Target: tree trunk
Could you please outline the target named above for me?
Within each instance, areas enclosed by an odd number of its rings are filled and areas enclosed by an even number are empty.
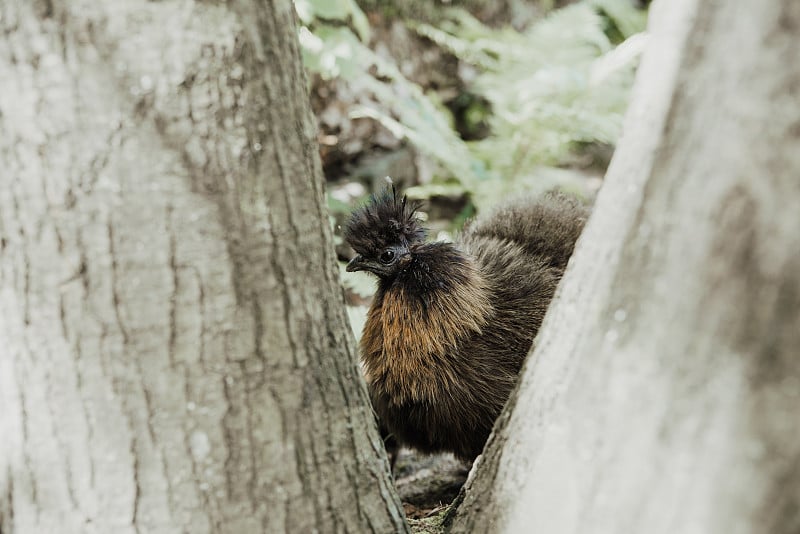
[[[401,532],[407,530],[357,366],[339,285],[315,141],[291,0],[216,2],[5,0],[0,7],[0,199],[0,531],[84,533],[137,532]]]
[[[800,3],[775,0],[755,3],[745,0],[674,0],[654,5],[652,43],[643,60],[626,130],[593,214],[582,237],[511,405],[499,422],[452,527],[452,532],[633,533],[800,533],[800,445],[797,410],[800,394],[800,239],[798,220],[800,209],[800,107],[797,102],[800,85]]]

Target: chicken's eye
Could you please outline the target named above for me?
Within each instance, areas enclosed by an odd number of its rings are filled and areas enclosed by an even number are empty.
[[[390,264],[395,258],[395,251],[391,249],[386,249],[381,253],[379,257],[379,261],[384,264]]]

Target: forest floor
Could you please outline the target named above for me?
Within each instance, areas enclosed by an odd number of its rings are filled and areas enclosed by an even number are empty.
[[[426,455],[407,449],[401,449],[394,470],[395,483],[413,534],[438,534],[444,531],[441,523],[444,515],[466,480],[471,466],[458,460],[451,454]]]

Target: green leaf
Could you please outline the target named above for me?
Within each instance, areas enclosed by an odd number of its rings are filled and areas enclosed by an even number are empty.
[[[592,0],[591,4],[606,16],[616,32],[618,32],[623,40],[637,33],[644,31],[646,27],[647,13],[645,10],[635,8],[630,0]]]
[[[301,22],[305,25],[309,25],[316,19],[320,19],[323,21],[341,21],[351,23],[361,39],[366,42],[369,40],[370,32],[368,20],[366,16],[358,6],[354,0],[295,0],[295,7]]]

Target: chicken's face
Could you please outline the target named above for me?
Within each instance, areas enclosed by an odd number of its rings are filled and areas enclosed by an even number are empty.
[[[359,254],[352,259],[348,264],[346,268],[347,272],[362,271],[368,271],[383,279],[389,279],[394,277],[410,263],[412,257],[406,244],[399,243],[397,244],[388,246],[374,254]]]
[[[374,197],[370,203],[354,211],[344,231],[345,240],[358,254],[346,267],[349,272],[362,270],[370,272],[383,279],[392,279],[412,262],[411,251],[416,246],[424,243],[426,232],[415,215],[416,206],[408,203],[405,196],[400,198],[393,189],[385,191],[381,196]]]

